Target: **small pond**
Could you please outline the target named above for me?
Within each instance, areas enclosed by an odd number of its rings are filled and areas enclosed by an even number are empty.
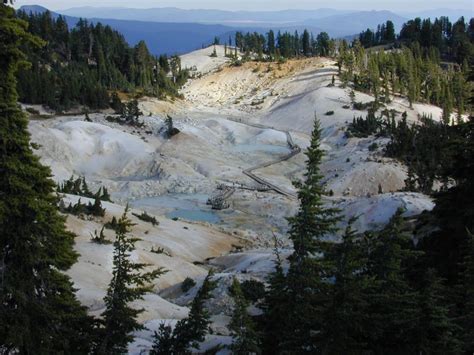
[[[155,197],[149,197],[132,201],[130,203],[131,207],[145,210],[151,214],[164,215],[171,219],[177,218],[185,220],[204,222],[215,224],[221,222],[221,219],[216,211],[212,210],[210,206],[206,205],[209,195],[205,194],[169,194]]]

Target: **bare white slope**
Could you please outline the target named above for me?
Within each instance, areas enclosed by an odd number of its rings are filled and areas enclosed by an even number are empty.
[[[150,264],[149,270],[162,267],[169,271],[154,284],[154,294],[150,294],[142,301],[136,303],[147,310],[139,317],[143,321],[159,318],[179,319],[186,315],[187,310],[176,306],[160,298],[157,293],[161,290],[181,282],[187,277],[195,278],[206,274],[207,270],[194,262],[203,263],[206,259],[226,254],[242,242],[237,238],[201,224],[194,224],[157,217],[160,223],[157,227],[145,222],[132,215],[133,212],[140,215],[141,211],[131,210],[129,216],[135,225],[130,234],[141,239],[136,245],[136,250],[132,256],[135,261]],[[75,249],[80,255],[79,261],[68,272],[78,290],[77,294],[82,303],[88,306],[94,314],[100,314],[104,306],[103,299],[109,282],[111,278],[113,245],[99,245],[91,242],[91,237],[95,231],[99,232],[104,223],[111,220],[114,215],[117,219],[124,213],[124,207],[110,203],[102,203],[107,212],[105,218],[83,219],[68,215],[67,224],[68,228],[77,235]],[[65,200],[66,204],[78,202],[79,197],[66,194]],[[109,230],[104,231],[109,240],[113,241],[115,237],[113,232]],[[164,253],[157,254],[150,251],[163,248]],[[88,203],[89,199],[81,198],[81,202]]]
[[[190,69],[192,74],[206,74],[216,70],[224,64],[229,62],[229,58],[225,57],[225,47],[221,45],[215,45],[217,46],[212,46],[199,50],[188,53],[181,56],[181,65],[183,69]],[[212,57],[215,48],[217,57]],[[230,54],[231,49],[233,53],[233,48],[228,50]]]

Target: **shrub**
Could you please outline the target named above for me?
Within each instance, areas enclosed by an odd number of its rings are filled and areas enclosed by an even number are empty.
[[[133,213],[132,214],[132,215],[145,222],[151,223],[154,226],[160,225],[159,224],[158,220],[153,216],[148,215],[146,212],[144,212],[140,215]]]
[[[377,150],[379,146],[378,145],[375,141],[374,143],[373,143],[368,147],[369,151],[373,152],[373,151]]]
[[[181,286],[181,290],[185,293],[187,292],[196,285],[196,282],[192,279],[189,277],[188,277],[182,282]]]
[[[99,234],[98,234],[96,229],[94,232],[94,234],[91,234],[91,242],[98,244],[105,245],[112,244],[112,242],[106,239],[105,236],[104,232],[105,226],[103,226]]]
[[[250,301],[255,303],[256,302],[262,299],[265,295],[265,287],[263,283],[256,280],[247,280],[243,282],[242,281],[241,287],[245,298]]]
[[[27,107],[26,110],[29,113],[33,115],[40,115],[40,112],[37,110],[31,107]]]

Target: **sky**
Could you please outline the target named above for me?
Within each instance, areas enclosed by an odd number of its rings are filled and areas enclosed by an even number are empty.
[[[119,0],[16,0],[16,6],[29,5],[34,4],[43,6],[53,10],[67,9],[73,7],[87,6],[104,7],[127,7],[140,8],[163,7],[175,7],[187,9],[198,9],[251,10],[315,9],[322,8],[345,9],[368,10],[389,10],[401,12],[405,12],[439,8],[462,9],[474,10],[474,0],[434,0],[346,0],[137,0],[131,1]]]

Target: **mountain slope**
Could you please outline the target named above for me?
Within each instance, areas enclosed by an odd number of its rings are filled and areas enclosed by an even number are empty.
[[[95,17],[131,20],[162,22],[188,22],[201,23],[254,25],[258,23],[263,25],[271,23],[276,24],[300,22],[309,19],[317,19],[335,15],[339,15],[351,12],[347,10],[324,9],[310,10],[259,11],[258,12],[246,11],[230,11],[207,9],[194,9],[188,10],[171,7],[142,9],[130,8],[84,7],[78,7],[60,11],[66,15],[79,17]]]

